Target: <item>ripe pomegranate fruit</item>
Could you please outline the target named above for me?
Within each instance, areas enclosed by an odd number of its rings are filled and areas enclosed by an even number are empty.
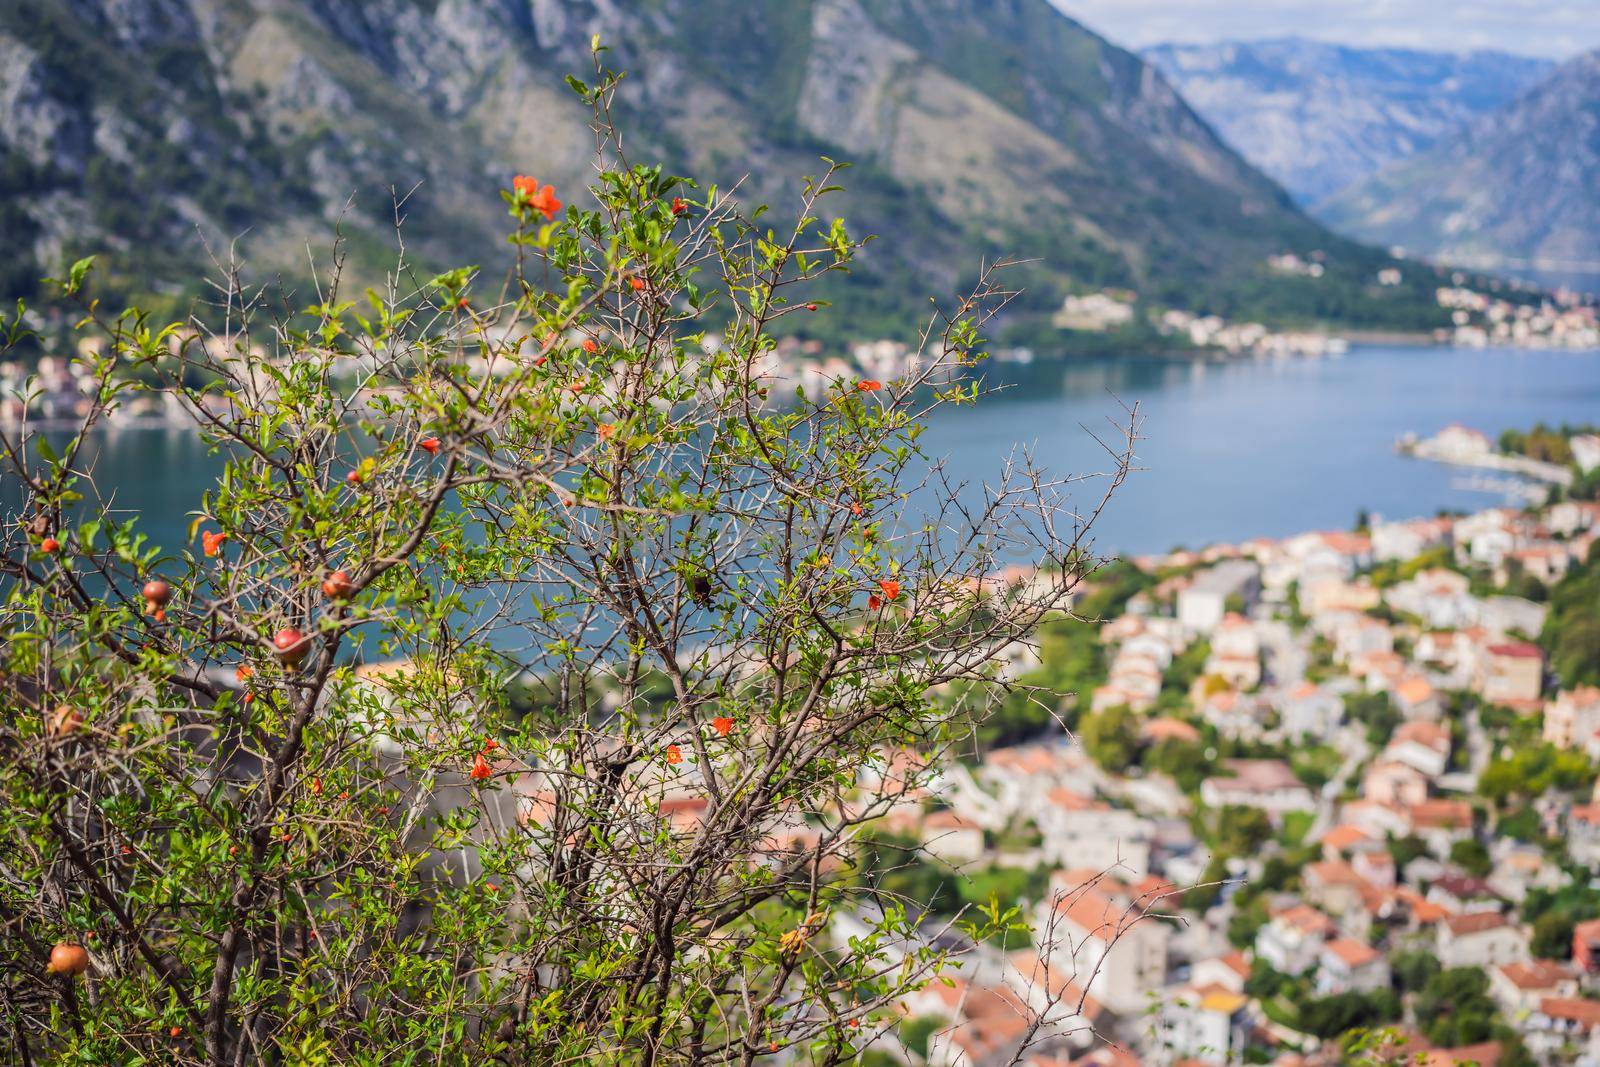
[[[348,599],[355,593],[355,585],[345,570],[339,569],[330,572],[321,584],[321,589],[325,597],[332,600],[343,600]]]
[[[89,959],[86,949],[75,943],[61,942],[52,947],[47,968],[49,973],[70,977],[80,975],[87,970]]]
[[[60,542],[54,537],[45,537],[40,544],[40,550],[47,554],[54,554],[60,550]]]
[[[169,602],[171,595],[170,586],[164,581],[157,579],[153,579],[146,582],[142,590],[142,595],[151,610],[163,607]]]
[[[286,627],[277,632],[273,639],[273,643],[281,662],[287,666],[297,666],[310,651],[310,639],[299,630],[291,627]]]

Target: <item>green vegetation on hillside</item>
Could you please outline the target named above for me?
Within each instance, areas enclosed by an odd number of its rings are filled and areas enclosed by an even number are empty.
[[[1549,591],[1549,612],[1539,642],[1549,657],[1550,666],[1563,686],[1600,685],[1600,542],[1591,547],[1585,560],[1576,566]]]

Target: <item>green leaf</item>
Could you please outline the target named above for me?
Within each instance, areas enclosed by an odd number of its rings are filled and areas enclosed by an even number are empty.
[[[96,257],[92,255],[80,259],[73,263],[69,270],[67,282],[64,288],[66,293],[73,294],[79,291],[95,261]]]

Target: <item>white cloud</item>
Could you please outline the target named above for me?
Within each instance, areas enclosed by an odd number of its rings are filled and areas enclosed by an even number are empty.
[[[1133,48],[1166,41],[1195,42],[1297,35],[1361,46],[1391,46],[1450,51],[1486,48],[1561,59],[1600,45],[1600,5],[1591,0],[1321,0],[1052,0],[1060,9],[1117,42]]]

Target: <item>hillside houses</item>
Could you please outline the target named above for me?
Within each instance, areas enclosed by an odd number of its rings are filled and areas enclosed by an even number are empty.
[[[1579,748],[1588,751],[1600,745],[1600,687],[1583,686],[1561,692],[1545,707],[1543,725],[1543,739],[1561,748]]]
[[[1280,760],[1262,759],[1238,759],[1224,762],[1225,774],[1206,779],[1201,787],[1201,800],[1212,808],[1236,806],[1258,809],[1279,817],[1289,812],[1310,810],[1315,803],[1309,790],[1294,774],[1288,764]]]
[[[1419,1064],[1503,1055],[1505,1040],[1429,1040],[1455,1029],[1415,1014],[1417,958],[1482,976],[1493,1025],[1554,1065],[1574,1063],[1595,1037],[1587,1005],[1600,1002],[1600,903],[1585,873],[1600,869],[1600,798],[1591,789],[1600,759],[1600,688],[1555,686],[1539,644],[1547,607],[1508,585],[1533,576],[1553,543],[1574,562],[1595,521],[1589,510],[1555,506],[1536,516],[1497,508],[1476,516],[1374,523],[1369,536],[1316,533],[1149,557],[1138,564],[1147,576],[1095,636],[1099,669],[1081,702],[1061,705],[1066,731],[981,753],[930,791],[919,819],[903,825],[942,867],[1025,887],[1013,902],[1030,916],[1032,945],[976,945],[956,991],[928,991],[907,1006],[908,1018],[939,1019],[926,1062],[971,1067],[1010,1062],[1031,1012],[1050,1016],[1046,1036],[1019,1061],[1032,1067],[1168,1067],[1256,1062],[1336,1066],[1337,1041],[1295,1028],[1335,1004],[1395,1031]],[[1573,908],[1572,962],[1551,956],[1550,901]],[[1547,743],[1592,771],[1546,783]],[[1091,726],[1101,727],[1094,758],[1080,741]],[[1558,582],[1567,571],[1551,556],[1544,574]]]

